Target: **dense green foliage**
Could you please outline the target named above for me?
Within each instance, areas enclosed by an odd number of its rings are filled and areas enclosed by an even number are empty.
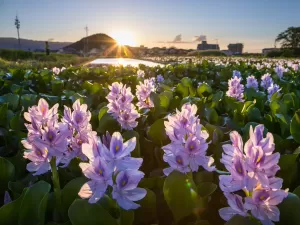
[[[236,130],[242,134],[244,141],[248,138],[250,125],[263,124],[275,136],[276,152],[280,152],[281,156],[279,164],[281,168],[278,176],[284,179],[284,188],[289,188],[290,193],[295,191],[295,195],[291,194],[280,206],[281,217],[280,224],[299,225],[300,193],[299,189],[300,181],[299,147],[300,141],[300,71],[296,72],[292,71],[285,73],[284,79],[280,80],[272,69],[265,67],[259,70],[253,65],[262,61],[253,61],[248,64],[243,60],[234,58],[227,67],[219,66],[209,60],[203,60],[196,63],[151,68],[140,65],[148,78],[161,74],[165,77],[165,82],[159,86],[158,92],[152,95],[155,108],[142,112],[138,126],[132,131],[123,131],[122,136],[127,139],[134,136],[138,138],[138,144],[134,152],[134,157],[142,157],[144,161],[141,170],[146,174],[139,186],[147,189],[147,196],[139,202],[142,207],[134,211],[122,211],[113,200],[106,196],[98,203],[92,205],[79,198],[77,194],[82,184],[86,181],[78,165],[79,160],[73,160],[67,168],[58,168],[62,191],[62,208],[60,214],[54,206],[53,188],[50,173],[39,176],[32,176],[26,169],[26,161],[23,157],[24,149],[20,141],[28,135],[24,125],[23,113],[31,106],[37,104],[38,99],[42,97],[52,105],[59,102],[61,115],[63,110],[63,105],[71,106],[76,99],[80,99],[82,103],[86,103],[92,114],[91,125],[101,135],[106,132],[120,131],[120,127],[106,111],[108,87],[112,82],[121,82],[128,85],[134,92],[139,81],[135,75],[137,69],[132,67],[77,68],[69,68],[57,75],[46,69],[8,69],[0,73],[0,206],[0,224],[7,224],[88,225],[101,224],[105,225],[116,224],[155,224],[166,225],[170,224],[213,225],[225,224],[218,214],[219,209],[227,205],[222,192],[218,187],[218,174],[226,170],[220,162],[222,151],[222,144],[229,143],[229,131]],[[164,130],[163,121],[167,115],[186,102],[196,104],[198,108],[197,114],[210,135],[209,155],[213,156],[219,172],[208,172],[203,170],[185,175],[176,171],[166,178],[161,171],[166,165],[162,158],[163,152],[161,147],[169,142]],[[273,74],[273,79],[282,89],[282,96],[274,95],[269,102],[266,93],[262,91],[256,92],[251,89],[245,89],[245,102],[238,102],[226,96],[227,82],[232,76],[232,70],[240,70],[244,78],[250,74],[259,79],[264,74],[269,72]],[[227,225],[254,224],[249,220],[235,216]],[[4,191],[9,191],[13,201],[3,206]],[[197,82],[203,82],[199,87]]]

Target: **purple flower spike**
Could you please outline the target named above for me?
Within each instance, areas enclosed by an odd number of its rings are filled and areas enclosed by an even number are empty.
[[[126,170],[128,171],[123,171],[118,174],[116,180],[116,185],[113,186],[113,190],[112,194],[113,198],[117,201],[121,208],[128,210],[132,209],[136,209],[141,206],[140,205],[133,202],[140,200],[145,197],[147,193],[145,189],[136,187],[140,181],[144,176],[144,173],[143,173],[139,171],[130,170]]]
[[[272,74],[266,73],[268,74],[264,74],[261,78],[261,82],[260,84],[263,89],[266,90],[270,87],[273,82],[271,75]]]
[[[164,77],[160,74],[158,75],[157,75],[156,79],[158,83],[160,83],[164,82]]]
[[[247,78],[247,82],[246,87],[249,88],[253,88],[254,90],[258,90],[258,82],[256,78],[252,75],[253,76],[248,76]]]
[[[246,142],[244,148],[241,136],[235,131],[230,134],[232,145],[227,144],[223,146],[224,154],[223,152],[221,161],[230,173],[230,175],[222,175],[219,177],[220,181],[220,187],[227,199],[230,207],[219,210],[220,216],[226,221],[230,219],[233,215],[238,214],[244,216],[248,216],[247,212],[250,210],[253,217],[259,219],[263,225],[275,224],[271,221],[279,221],[279,211],[276,206],[287,196],[287,192],[280,189],[282,188],[283,179],[274,177],[279,169],[278,163],[280,157],[280,153],[273,153],[275,146],[273,137],[271,133],[269,133],[264,137],[264,125],[257,125],[254,130],[251,125],[249,132],[249,140]],[[240,190],[244,191],[246,196],[244,202],[242,196],[229,194]]]
[[[147,79],[145,79],[143,84],[141,81],[140,84],[136,86],[136,94],[139,101],[136,105],[140,108],[138,109],[147,108],[151,108],[155,106],[150,98],[150,94],[153,92],[155,92],[155,88],[154,84],[151,80]]]
[[[244,85],[239,82],[241,82],[241,78],[238,78],[236,75],[235,77],[229,80],[228,83],[228,91],[226,93],[227,96],[237,99],[239,101],[243,102],[244,100],[243,101],[244,93],[243,95],[244,89]]]
[[[132,103],[133,97],[130,87],[126,88],[126,86],[121,83],[114,82],[110,87],[109,85],[110,92],[106,97],[109,102],[108,106],[108,113],[109,113],[118,121],[122,128],[127,130],[131,130],[138,125],[136,119],[140,116],[135,107]]]
[[[270,100],[273,94],[278,93],[279,93],[280,96],[280,92],[281,88],[280,89],[279,85],[275,84],[272,83],[268,88],[267,90],[268,92],[268,99]]]
[[[170,137],[171,143],[161,148],[165,151],[164,157],[164,161],[169,162],[170,168],[165,169],[164,172],[167,175],[174,170],[177,170],[183,173],[191,171],[197,171],[200,166],[209,171],[216,169],[212,165],[215,160],[211,157],[206,155],[208,144],[206,140],[209,136],[207,132],[203,130],[199,120],[196,115],[197,109],[197,105],[186,104],[182,106],[181,111],[177,110],[175,115],[168,116],[168,121],[165,121],[165,126],[166,134]]]

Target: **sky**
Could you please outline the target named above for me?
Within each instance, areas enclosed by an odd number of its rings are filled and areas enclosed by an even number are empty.
[[[261,52],[261,48],[273,47],[276,36],[290,26],[299,26],[300,18],[300,0],[294,0],[199,0],[0,0],[0,37],[17,37],[17,32],[14,24],[14,20],[17,13],[21,23],[20,34],[21,38],[37,40],[49,40],[74,42],[87,35],[84,28],[87,24],[90,34],[105,33],[118,39],[123,33],[136,46],[143,45],[149,47],[160,46],[196,49],[198,43],[193,42],[195,36],[206,35],[208,43],[218,43],[221,49],[226,49],[229,43],[243,42],[245,52]],[[181,33],[181,43],[170,43]]]

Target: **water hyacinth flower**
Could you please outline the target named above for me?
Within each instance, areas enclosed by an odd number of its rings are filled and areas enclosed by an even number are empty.
[[[260,84],[263,89],[266,90],[270,87],[273,82],[273,80],[271,76],[271,74],[267,73],[268,74],[264,74],[261,78],[261,82]]]
[[[138,70],[137,73],[137,77],[140,78],[144,78],[145,74],[146,73],[142,70]]]
[[[64,115],[63,120],[67,123],[72,127],[74,127],[79,133],[81,130],[90,129],[88,126],[91,118],[91,114],[87,109],[87,105],[85,104],[80,105],[80,101],[78,98],[73,104],[72,109],[73,107],[73,113],[71,109],[65,106],[64,109]]]
[[[249,88],[253,88],[254,90],[258,90],[258,82],[256,78],[252,75],[253,76],[248,76],[247,78],[247,82],[246,87]]]
[[[136,105],[140,108],[139,109],[147,108],[151,108],[155,106],[150,98],[150,94],[153,92],[155,92],[155,88],[154,83],[149,80],[150,79],[145,79],[144,82],[140,82],[139,85],[136,86],[136,95],[139,101]]]
[[[24,158],[28,159],[31,161],[27,166],[27,171],[34,172],[33,175],[39,175],[47,172],[50,168],[50,161],[54,156],[56,159],[56,165],[65,164],[62,166],[67,166],[72,159],[78,157],[85,161],[86,157],[82,152],[82,143],[88,143],[92,134],[91,126],[89,122],[91,116],[85,104],[80,105],[79,99],[73,105],[73,111],[65,106],[64,116],[59,123],[57,111],[58,109],[58,104],[55,104],[51,109],[48,104],[44,99],[40,99],[37,106],[33,106],[24,113],[24,119],[30,123],[25,124],[28,131],[28,135],[27,139],[22,141],[23,146],[27,149],[24,154]]]
[[[33,124],[40,125],[48,125],[46,124],[50,121],[52,122],[57,120],[59,118],[58,117],[57,113],[59,104],[55,104],[52,108],[49,109],[49,105],[48,105],[47,101],[42,98],[38,101],[38,105],[36,106],[29,107],[27,112],[24,113],[24,118],[34,126],[36,126]]]
[[[278,65],[278,66],[274,68],[274,70],[280,79],[283,77],[283,73],[288,71],[286,70],[288,69],[285,69],[282,65]]]
[[[299,64],[294,64],[291,66],[294,71],[298,71],[299,69]]]
[[[237,70],[233,70],[233,73],[232,78],[238,77],[236,78],[241,78],[242,81],[241,72]]]
[[[110,113],[119,123],[123,129],[130,130],[137,126],[138,123],[137,123],[136,119],[140,117],[140,115],[136,110],[135,106],[132,104],[133,96],[131,92],[131,88],[126,86],[121,83],[114,82],[110,87],[109,85],[110,92],[106,97],[109,102],[108,106],[107,104],[108,109],[108,113]]]
[[[235,77],[228,80],[228,91],[226,93],[227,96],[234,98],[239,101],[245,101],[243,100],[244,94],[244,86],[245,85],[241,84],[241,78],[238,78],[236,75]]]
[[[117,175],[116,179],[116,183],[113,187],[112,197],[117,201],[120,207],[126,210],[135,209],[139,207],[141,205],[134,203],[134,201],[138,201],[144,198],[147,194],[146,190],[142,188],[138,188],[137,186],[140,181],[144,176],[144,173],[140,171],[132,170],[125,170],[127,171],[122,171]]]
[[[157,75],[156,79],[158,83],[160,83],[164,82],[164,77],[160,74],[158,75]]]
[[[56,67],[54,67],[53,69],[52,67],[52,72],[57,75],[60,73],[60,69]]]
[[[273,221],[279,221],[279,212],[277,205],[282,202],[283,199],[287,197],[287,191],[281,190],[283,179],[275,177],[276,173],[280,169],[278,165],[280,154],[278,153],[273,153],[275,147],[273,135],[268,132],[264,138],[264,125],[257,125],[254,130],[251,125],[249,132],[249,140],[243,145],[242,137],[235,131],[229,134],[232,144],[227,144],[223,145],[223,150],[221,162],[225,165],[226,169],[230,172],[230,175],[222,175],[219,177],[220,181],[220,187],[228,201],[230,207],[219,210],[220,216],[227,221],[234,215],[238,214],[242,216],[248,216],[251,212],[251,215],[262,222],[262,224],[274,224]],[[242,190],[247,197],[243,197],[235,193]]]
[[[90,163],[80,163],[79,165],[82,170],[83,174],[88,178],[92,180],[90,181],[89,181],[82,186],[78,194],[81,198],[88,199],[89,199],[89,203],[95,203],[99,201],[106,191],[107,187],[113,185],[112,176],[113,172],[112,168],[110,168],[104,159],[103,159],[99,156],[98,156],[94,158],[90,158]]]
[[[136,145],[136,137],[133,138],[124,143],[121,135],[119,132],[115,132],[111,137],[108,132],[102,139],[106,141],[104,145],[99,137],[93,136],[89,144],[83,144],[83,153],[89,158],[89,163],[80,163],[83,174],[91,180],[84,184],[78,193],[81,198],[89,199],[89,203],[96,203],[105,194],[108,187],[109,186],[113,187],[112,197],[116,200],[121,207],[126,210],[135,209],[139,207],[139,205],[133,202],[144,198],[146,194],[146,190],[141,188],[137,188],[137,185],[144,176],[144,174],[138,170],[142,163],[142,158],[133,158],[129,155],[134,149]],[[116,183],[113,185],[113,175],[116,175]]]
[[[110,166],[110,167],[114,169],[114,171],[122,171],[128,169],[135,170],[139,169],[141,165],[143,160],[140,158],[134,158],[130,157],[130,153],[135,149],[136,145],[136,138],[134,137],[123,143],[123,138],[119,132],[115,132],[112,136],[110,141],[109,150],[105,145],[101,146],[103,147],[102,155],[106,160]]]
[[[272,83],[267,90],[268,92],[268,99],[270,100],[273,94],[278,93],[279,93],[280,96],[280,91],[281,89],[279,85]]]
[[[166,134],[170,137],[171,143],[167,145],[162,147],[164,154],[163,158],[170,166],[170,168],[163,169],[166,176],[174,170],[184,173],[191,171],[197,171],[200,165],[201,166],[208,171],[212,171],[216,168],[212,165],[214,161],[212,157],[206,155],[208,147],[208,143],[206,141],[209,135],[206,131],[202,130],[202,126],[200,123],[200,121],[196,115],[197,109],[197,105],[186,104],[182,106],[181,111],[176,110],[176,114],[168,116],[168,121],[165,121],[165,126]]]
[[[219,210],[219,213],[221,218],[226,221],[230,220],[233,216],[238,215],[242,215],[240,216],[246,217],[248,216],[247,211],[247,210],[244,205],[242,196],[237,195],[228,193],[224,193],[230,207],[223,208]]]

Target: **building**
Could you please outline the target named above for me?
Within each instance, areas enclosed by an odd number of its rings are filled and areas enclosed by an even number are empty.
[[[234,44],[229,44],[228,46],[228,50],[232,52],[234,55],[241,54],[243,53],[243,47],[244,47],[242,43],[236,43]]]
[[[201,45],[200,43],[199,45],[198,43],[197,50],[220,50],[219,45],[217,44],[208,44],[207,41],[202,41]]]
[[[262,50],[262,54],[265,55],[266,55],[270,52],[279,52],[280,50],[280,48],[265,48],[263,49]]]

